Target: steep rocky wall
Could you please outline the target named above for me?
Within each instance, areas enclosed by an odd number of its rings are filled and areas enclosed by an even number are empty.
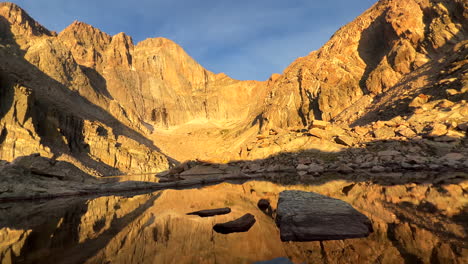
[[[0,71],[0,100],[0,159],[10,161],[17,157],[28,155],[32,153],[39,153],[44,156],[51,157],[52,153],[48,147],[44,146],[40,143],[40,139],[36,133],[32,133],[35,129],[30,114],[29,110],[34,102],[32,90],[26,87],[16,83],[5,73]]]
[[[164,155],[136,140],[120,134],[114,134],[113,129],[101,122],[84,119],[69,112],[65,112],[56,106],[38,101],[35,96],[34,89],[16,83],[3,73],[1,85],[2,97],[2,117],[0,121],[0,159],[10,161],[18,157],[30,155],[32,153],[39,153],[43,156],[52,158],[65,159],[70,159],[61,155],[70,155],[76,158],[71,161],[82,163],[78,167],[88,167],[84,170],[96,175],[104,175],[117,174],[126,172],[135,173],[164,171],[169,168],[169,162]]]
[[[324,120],[331,120],[336,116],[367,94],[373,97],[386,91],[395,85],[402,77],[423,65],[431,59],[436,59],[448,52],[453,45],[466,38],[467,31],[468,7],[466,1],[392,0],[382,0],[349,24],[338,30],[322,48],[292,63],[285,71],[271,86],[270,96],[264,102],[263,116],[270,126],[308,126],[313,119]]]
[[[195,61],[179,46],[170,40],[163,38],[148,39],[134,45],[132,39],[122,32],[112,37],[91,26],[81,22],[75,22],[58,35],[58,40],[69,48],[77,62],[83,69],[92,82],[96,83],[100,91],[109,98],[118,102],[129,112],[133,113],[146,123],[161,127],[168,127],[182,124],[195,119],[214,120],[244,120],[260,101],[252,99],[252,95],[262,93],[264,83],[251,81],[242,82],[234,80],[223,74],[215,74],[205,69]]]
[[[67,47],[58,41],[56,37],[30,18],[23,10],[10,3],[0,3],[0,27],[2,34],[0,44],[0,102],[0,159],[11,161],[18,157],[39,153],[43,156],[71,162],[84,171],[96,175],[104,175],[161,171],[169,168],[169,161],[151,142],[143,136],[137,126],[133,126],[129,117],[119,104],[111,101],[98,90],[75,60]],[[108,109],[113,110],[120,119],[117,119],[108,113]]]

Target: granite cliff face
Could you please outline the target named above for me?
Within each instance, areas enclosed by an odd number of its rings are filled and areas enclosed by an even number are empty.
[[[253,81],[247,82],[236,81],[223,74],[215,74],[206,70],[189,56],[180,46],[165,38],[155,38],[146,40],[134,45],[132,39],[122,32],[112,37],[89,25],[79,22],[75,22],[58,35],[58,39],[69,48],[77,62],[88,76],[100,89],[108,97],[120,103],[129,113],[138,117],[147,125],[166,128],[186,123],[195,119],[206,120],[244,120],[258,102],[250,98],[260,93],[261,83]]]
[[[32,20],[23,10],[11,3],[0,3],[0,26],[1,32],[0,55],[1,59],[0,70],[1,91],[0,128],[1,133],[0,144],[0,159],[11,161],[15,158],[37,153],[49,158],[70,161],[88,173],[95,175],[106,175],[133,172],[159,171],[167,169],[170,163],[165,155],[161,154],[151,141],[145,138],[118,104],[109,100],[97,88],[64,44],[57,40],[57,37]],[[115,112],[118,119],[109,113]]]
[[[388,91],[401,82],[408,82],[404,77],[424,65],[452,53],[452,48],[459,42],[466,41],[468,30],[468,7],[466,1],[394,0],[381,0],[352,22],[338,30],[322,48],[292,63],[281,76],[275,76],[275,80],[270,87],[269,96],[265,101],[263,114],[265,119],[270,122],[272,127],[309,126],[313,120],[332,120],[349,107],[359,105],[354,111],[358,112],[370,104],[375,97]]]

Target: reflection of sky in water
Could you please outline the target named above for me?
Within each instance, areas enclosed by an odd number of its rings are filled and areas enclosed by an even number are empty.
[[[167,190],[133,196],[108,196],[91,199],[87,198],[59,199],[40,202],[0,204],[0,254],[2,262],[93,263],[246,263],[275,259],[276,264],[289,259],[296,263],[304,262],[321,263],[326,260],[330,263],[342,263],[342,259],[350,263],[402,263],[406,260],[411,262],[436,263],[460,262],[468,256],[466,241],[466,222],[463,227],[463,207],[466,203],[466,196],[459,185],[449,185],[434,187],[413,184],[389,186],[371,185],[364,183],[353,185],[345,181],[331,181],[322,185],[310,186],[301,185],[283,186],[267,182],[249,182],[242,184],[220,184],[199,189]],[[257,202],[263,198],[270,199],[275,210],[279,192],[286,189],[298,189],[316,192],[338,198],[350,203],[372,220],[375,232],[367,238],[335,241],[293,243],[281,242],[278,230],[272,218],[257,208]],[[230,221],[249,212],[255,216],[256,224],[246,233],[219,234],[211,230],[214,224]],[[233,210],[229,214],[203,218],[185,214],[197,210],[229,207]]]

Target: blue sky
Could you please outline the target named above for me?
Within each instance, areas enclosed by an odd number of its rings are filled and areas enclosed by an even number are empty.
[[[235,0],[207,0],[201,1],[185,0],[33,0],[9,0],[23,7],[34,18],[49,29],[59,32],[75,20],[88,23],[112,35],[123,31],[131,36],[135,43],[150,37],[166,37],[181,45],[191,56],[207,69],[217,73],[224,72],[236,79],[266,80],[272,73],[281,73],[293,60],[321,47],[331,36],[334,32],[373,5],[377,0]]]

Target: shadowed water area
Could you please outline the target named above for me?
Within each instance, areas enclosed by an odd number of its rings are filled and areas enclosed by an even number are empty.
[[[260,180],[241,183],[227,183],[180,190],[169,189],[148,193],[129,193],[96,197],[84,197],[15,203],[0,203],[0,263],[252,263],[280,258],[296,263],[464,263],[468,257],[468,246],[466,233],[468,229],[466,181],[436,185],[427,183],[409,183],[389,185],[367,182],[352,182],[339,179],[305,184],[272,182]],[[279,193],[285,190],[299,190],[315,192],[345,201],[371,220],[374,231],[369,237],[332,241],[300,242],[282,242],[275,218]],[[212,226],[239,218],[246,214],[252,214],[257,222],[246,232],[223,234],[214,231]],[[231,213],[207,217],[186,214],[194,211],[216,208],[231,208]],[[270,200],[271,209],[263,211],[257,205],[260,199]]]

